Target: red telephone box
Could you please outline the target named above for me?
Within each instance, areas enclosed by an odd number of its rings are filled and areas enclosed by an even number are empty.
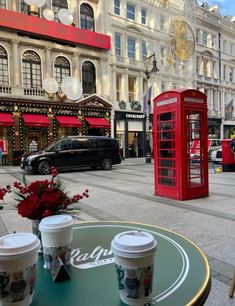
[[[155,194],[157,195],[180,200],[186,200],[208,196],[208,163],[207,140],[208,136],[206,95],[199,91],[192,89],[175,89],[161,94],[154,99],[153,128],[154,158],[155,182]],[[192,152],[195,141],[198,143],[197,158]]]

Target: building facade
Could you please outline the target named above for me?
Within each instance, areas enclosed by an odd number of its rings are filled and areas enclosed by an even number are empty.
[[[40,8],[34,5],[27,5],[24,1],[4,0],[0,2],[0,141],[5,142],[5,153],[10,161],[19,159],[22,154],[27,151],[32,139],[37,140],[39,148],[55,138],[73,134],[108,135],[118,138],[124,157],[140,157],[146,155],[146,133],[152,131],[152,99],[163,91],[175,88],[195,88],[207,94],[208,116],[208,138],[223,138],[235,133],[235,126],[232,113],[225,112],[226,106],[233,108],[233,101],[235,89],[235,24],[232,16],[225,17],[217,7],[212,7],[205,3],[201,6],[195,0],[92,0],[88,1],[74,0],[45,0]],[[66,87],[63,81],[67,78],[73,78],[75,88],[71,84]],[[77,84],[81,84],[83,94],[77,98]],[[58,86],[55,91],[54,80]]]

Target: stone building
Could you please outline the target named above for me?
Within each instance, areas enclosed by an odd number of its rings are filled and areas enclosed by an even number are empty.
[[[38,148],[42,147],[54,138],[77,134],[88,135],[111,135],[111,127],[110,122],[112,105],[106,100],[107,92],[107,53],[110,48],[110,37],[104,33],[104,25],[101,21],[103,12],[99,2],[95,1],[84,2],[80,1],[41,1],[46,3],[40,8],[33,5],[28,5],[23,1],[9,0],[0,2],[0,139],[4,147],[4,152],[10,162],[20,160],[20,156],[27,151],[32,140],[38,142]],[[83,89],[83,95],[79,97],[80,82]],[[72,78],[73,83],[63,82],[66,78]],[[67,13],[61,16],[60,11]],[[57,87],[56,92],[54,87],[55,83]]]

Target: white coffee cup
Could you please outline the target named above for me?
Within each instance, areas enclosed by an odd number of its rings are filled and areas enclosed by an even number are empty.
[[[36,276],[36,265],[38,257],[38,251],[40,247],[40,241],[34,234],[28,233],[17,233],[0,237],[0,306],[29,306],[32,302],[34,291]]]
[[[153,270],[154,256],[156,249],[157,243],[154,238],[150,233],[142,231],[128,231],[117,234],[111,242],[111,248],[114,255],[118,281],[120,297],[122,301],[128,305],[137,306],[141,306],[147,304],[151,299],[153,276]]]
[[[51,270],[51,269],[56,263],[59,256],[67,268],[70,264],[71,256],[71,245],[72,241],[74,220],[72,216],[63,214],[58,214],[60,215],[55,215],[42,219],[39,225],[39,229],[41,232],[41,236],[43,249],[44,259],[44,268]]]

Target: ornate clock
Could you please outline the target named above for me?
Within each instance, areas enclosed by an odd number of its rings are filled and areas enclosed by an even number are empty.
[[[171,43],[173,54],[178,58],[182,60],[189,60],[192,56],[194,52],[195,48],[195,39],[193,31],[189,24],[184,20],[180,18],[176,18],[178,19],[174,19],[171,25],[171,33],[173,36]]]

